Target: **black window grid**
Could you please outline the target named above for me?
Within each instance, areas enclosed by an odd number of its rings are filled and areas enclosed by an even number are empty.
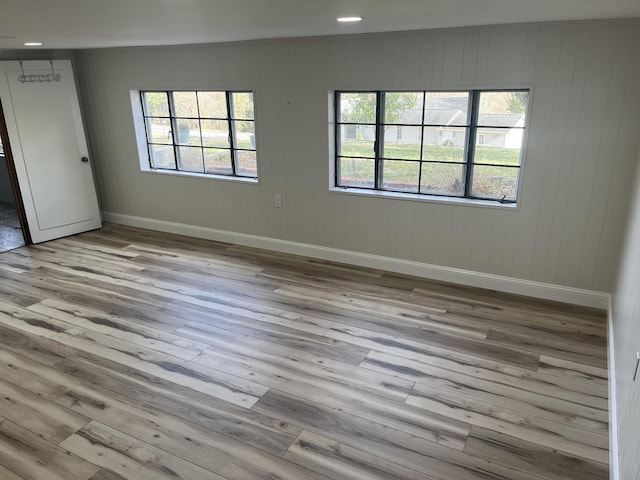
[[[517,181],[519,184],[524,141],[520,148],[518,165],[476,162],[475,158],[476,134],[478,129],[518,129],[525,132],[527,126],[515,127],[478,123],[480,107],[480,96],[482,92],[529,93],[529,89],[515,89],[448,91],[446,92],[468,93],[467,123],[444,124],[440,123],[425,123],[427,93],[436,93],[428,90],[418,91],[402,91],[402,93],[422,93],[422,123],[383,123],[385,98],[386,93],[397,93],[392,91],[336,91],[334,100],[335,118],[334,145],[335,151],[334,174],[334,186],[343,187],[340,183],[340,158],[352,158],[374,160],[374,187],[367,187],[348,185],[343,188],[392,192],[413,195],[462,198],[484,200],[496,200],[502,203],[515,203],[516,198],[474,195],[472,191],[473,181],[473,168],[477,166],[518,169]],[[463,158],[460,162],[441,160],[424,160],[424,130],[430,127],[434,128],[451,127],[466,129]],[[443,164],[462,165],[464,179],[463,192],[459,194],[448,194],[430,191],[426,194],[422,190],[422,164]],[[383,155],[383,145],[380,139],[385,137],[379,133],[389,126],[412,127],[420,128],[420,159],[414,159],[387,157]],[[341,127],[345,125],[369,126],[375,128],[374,157],[350,155],[340,155]],[[384,188],[382,174],[384,161],[398,161],[419,163],[417,188],[418,192]],[[342,94],[364,94],[376,94],[376,123],[341,121],[340,99]]]
[[[201,150],[203,160],[203,168],[201,173],[208,175],[223,175],[247,178],[258,178],[256,176],[239,175],[238,170],[238,160],[236,152],[246,151],[257,152],[257,148],[242,148],[237,145],[237,134],[235,122],[250,122],[254,125],[253,130],[255,143],[255,118],[233,117],[233,93],[254,93],[249,91],[224,91],[227,115],[224,117],[200,116],[200,109],[198,92],[207,92],[202,90],[184,90],[168,91],[146,90],[140,92],[140,98],[144,121],[149,161],[149,168],[155,170],[177,171],[193,173],[193,171],[179,168],[180,147],[187,147]],[[202,133],[202,120],[223,121],[227,122],[228,139],[227,137],[228,146],[205,146]],[[227,174],[219,172],[213,173],[207,172],[206,166],[204,162],[204,153],[205,149],[214,150],[225,150],[230,152],[232,174]],[[198,117],[175,115],[174,92],[196,92],[196,102]],[[200,140],[200,145],[192,145],[180,142],[176,135],[178,120],[184,120],[197,121]],[[145,99],[146,93],[160,93],[165,94],[170,115],[148,115]],[[171,142],[163,143],[153,142],[149,134],[151,123],[147,120],[160,119],[168,120],[170,127]],[[152,146],[173,147],[174,168],[168,168],[153,165]]]

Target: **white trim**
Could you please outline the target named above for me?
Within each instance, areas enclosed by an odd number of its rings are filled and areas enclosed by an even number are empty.
[[[609,296],[607,315],[608,332],[607,336],[608,342],[608,371],[609,379],[608,383],[609,393],[609,466],[611,480],[620,480],[619,460],[617,402],[616,381],[615,354],[612,301],[611,296]]]
[[[205,239],[236,244],[281,252],[394,272],[441,281],[517,294],[578,305],[606,309],[609,301],[609,295],[605,293],[502,276],[375,255],[248,234],[233,232],[160,220],[103,211],[105,221],[130,226]]]
[[[457,197],[410,193],[394,192],[361,188],[339,187],[334,186],[329,188],[329,193],[335,193],[343,195],[356,195],[392,199],[404,201],[425,202],[470,207],[478,207],[504,209],[514,211],[519,210],[519,203],[501,203],[497,200],[477,199],[473,198]]]

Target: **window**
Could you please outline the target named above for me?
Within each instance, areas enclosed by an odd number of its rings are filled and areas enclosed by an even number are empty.
[[[148,152],[149,166],[151,170],[171,171],[253,178],[257,178],[257,168],[253,92],[205,91],[141,91],[140,95]]]
[[[514,203],[517,195],[528,98],[528,90],[472,90],[452,92],[401,92],[381,91],[359,92],[337,92],[335,100],[335,187],[397,192],[408,194],[456,197]],[[354,130],[359,132],[355,139],[352,133]]]

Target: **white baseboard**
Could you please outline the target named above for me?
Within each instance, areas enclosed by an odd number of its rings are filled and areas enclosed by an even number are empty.
[[[612,300],[610,295],[607,313],[608,332],[607,336],[608,344],[608,368],[609,380],[608,384],[609,390],[609,467],[611,480],[620,480],[619,461],[617,402],[616,377],[613,320]]]
[[[205,239],[236,244],[366,267],[421,277],[429,279],[523,295],[573,304],[604,309],[608,307],[609,294],[604,293],[550,284],[435,265],[400,259],[362,253],[284,240],[165,221],[103,211],[104,220],[108,222]]]

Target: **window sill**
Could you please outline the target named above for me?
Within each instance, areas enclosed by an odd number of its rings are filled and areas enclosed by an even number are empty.
[[[378,191],[354,188],[330,187],[329,192],[347,195],[366,196],[380,198],[396,199],[396,200],[420,202],[465,206],[504,209],[514,211],[519,209],[518,203],[501,203],[498,201],[451,197],[414,194],[396,192]]]
[[[254,184],[258,184],[259,182],[257,178],[224,175],[206,174],[191,172],[177,171],[157,169],[141,169],[142,173],[173,176],[192,178],[197,178],[211,180],[218,180]]]

